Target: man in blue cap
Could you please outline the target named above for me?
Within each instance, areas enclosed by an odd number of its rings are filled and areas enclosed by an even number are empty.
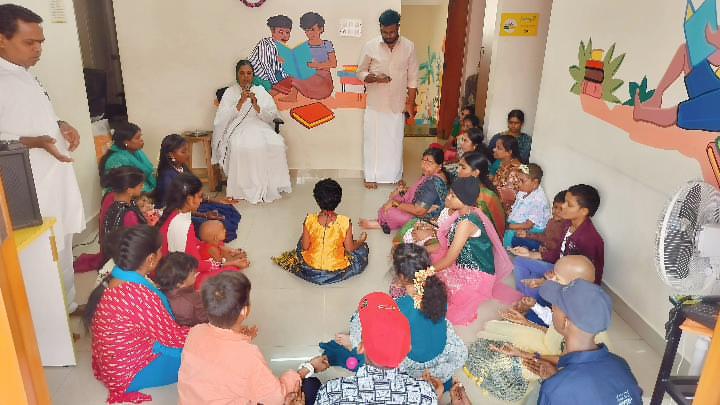
[[[595,344],[595,335],[608,329],[612,315],[612,303],[608,296],[598,285],[579,279],[565,286],[549,280],[538,290],[541,297],[552,304],[553,324],[555,328],[565,339],[565,354],[561,356],[557,366],[559,371],[542,383],[538,405],[562,405],[566,404],[601,405],[617,404],[622,405],[642,404],[642,391],[625,360],[609,352],[606,346]]]

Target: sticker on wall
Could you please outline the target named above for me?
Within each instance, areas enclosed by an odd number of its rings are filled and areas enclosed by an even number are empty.
[[[64,0],[50,0],[49,9],[50,7],[50,23],[65,23],[67,22],[65,9]]]
[[[500,36],[537,36],[539,21],[539,13],[501,13],[501,23]]]
[[[622,81],[614,77],[623,61],[608,56],[614,49],[614,44],[602,58],[600,49],[593,49],[591,40],[586,46],[581,41],[577,64],[570,67],[570,74],[575,81],[571,89],[572,93],[579,94],[583,110],[587,113],[627,132],[632,141],[654,148],[675,151],[698,162],[705,181],[720,187],[720,136],[720,112],[717,107],[720,102],[720,71],[715,67],[720,65],[720,33],[717,20],[716,0],[706,0],[697,8],[688,0],[683,15],[684,42],[679,44],[678,50],[668,64],[655,89],[649,90],[649,80],[645,76],[638,82],[630,82],[628,88],[628,100],[621,105],[610,108],[607,102],[619,104],[619,99],[612,93],[622,85]],[[676,104],[664,104],[663,99],[664,92],[679,79],[684,82],[688,99]],[[647,38],[648,45],[653,43],[653,38]]]
[[[339,26],[339,32],[340,36],[345,37],[351,37],[360,38],[362,35],[362,20],[358,19],[341,19]]]

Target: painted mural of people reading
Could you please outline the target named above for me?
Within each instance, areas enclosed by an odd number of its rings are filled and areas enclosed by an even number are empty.
[[[292,50],[286,48],[289,57],[284,60],[283,67],[292,78],[292,88],[287,96],[280,100],[292,102],[297,100],[298,92],[307,98],[319,100],[329,97],[333,91],[333,81],[330,69],[337,68],[337,60],[334,47],[332,42],[321,38],[324,32],[325,20],[321,15],[315,12],[307,12],[300,17],[300,26],[304,31],[308,40]],[[282,46],[279,48],[281,57],[285,51]]]

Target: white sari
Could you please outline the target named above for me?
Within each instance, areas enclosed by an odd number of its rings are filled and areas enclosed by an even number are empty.
[[[271,124],[277,113],[277,108],[274,101],[262,86],[254,86],[250,89],[256,96],[260,112],[256,112],[248,98],[238,111],[236,107],[242,93],[240,86],[236,84],[227,89],[221,100],[214,122],[212,162],[220,165],[228,177],[226,194],[230,197],[246,200],[251,203],[268,202],[281,198],[280,192],[292,192],[286,156],[286,148],[283,138],[271,128]]]

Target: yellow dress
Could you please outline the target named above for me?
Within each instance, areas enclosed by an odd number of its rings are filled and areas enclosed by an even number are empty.
[[[336,220],[327,226],[320,225],[318,214],[311,214],[306,217],[305,226],[310,236],[310,247],[302,252],[303,258],[306,263],[316,269],[327,271],[336,271],[343,270],[351,264],[345,252],[344,241],[350,225],[350,218],[343,215],[337,215]]]
[[[318,220],[318,214],[310,214],[306,218],[304,223],[310,237],[310,245],[308,249],[303,249],[301,237],[295,250],[285,252],[276,257],[271,257],[272,261],[287,271],[307,281],[321,285],[340,282],[357,275],[363,272],[368,263],[369,247],[364,243],[350,253],[346,252],[344,244],[347,233],[351,231],[350,217],[338,215],[335,221],[327,226],[321,225]]]

